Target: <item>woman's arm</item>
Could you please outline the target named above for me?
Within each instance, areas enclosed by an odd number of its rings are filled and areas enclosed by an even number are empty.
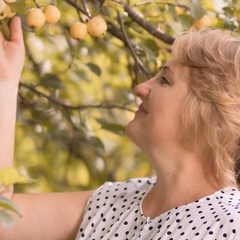
[[[24,58],[25,54],[21,24],[20,19],[16,17],[11,20],[10,26],[10,37],[9,41],[5,40],[1,32],[0,33],[0,169],[4,167],[10,167],[13,165],[15,125],[17,97],[18,85],[24,62]],[[12,190],[2,192],[1,194],[7,197],[11,198]]]
[[[23,218],[18,218],[14,213],[15,223],[14,227],[7,229],[0,224],[0,239],[9,240],[23,239],[26,240],[41,240],[45,239],[54,240],[70,240],[75,239],[82,217],[85,205],[92,191],[87,191],[68,193],[53,193],[31,194],[13,194],[11,189],[7,193],[1,194],[12,199],[20,208]],[[24,62],[25,52],[22,32],[20,18],[14,17],[10,24],[10,39],[6,41],[0,31],[0,168],[13,166],[15,125],[18,85]]]
[[[77,234],[83,215],[84,208],[89,197],[92,191],[80,191],[82,192],[54,193],[24,194],[14,194],[12,200],[20,207],[23,217],[21,218],[16,217],[14,226],[9,229],[4,229],[0,224],[0,239],[9,240],[23,239],[26,240],[44,240],[42,239],[51,240],[74,240]]]

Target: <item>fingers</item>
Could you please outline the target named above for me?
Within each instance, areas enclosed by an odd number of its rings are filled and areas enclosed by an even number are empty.
[[[4,37],[2,33],[2,24],[0,22],[0,41],[1,43],[4,39]]]
[[[0,30],[0,41],[1,43],[4,39],[3,35],[1,31],[1,27]]]
[[[21,19],[17,16],[13,18],[10,23],[10,41],[14,42],[21,46],[22,45],[23,47],[23,36],[21,24]]]

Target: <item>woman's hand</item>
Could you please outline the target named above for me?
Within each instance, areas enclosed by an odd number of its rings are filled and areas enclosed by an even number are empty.
[[[23,66],[24,62],[25,52],[23,37],[21,25],[21,21],[19,17],[15,17],[11,20],[10,25],[10,39],[8,40],[4,39],[2,32],[0,32],[0,83],[7,81],[13,81],[17,83],[19,81]]]
[[[15,125],[16,113],[17,97],[19,81],[24,63],[25,52],[20,17],[15,17],[11,20],[10,27],[10,39],[8,40],[4,39],[2,32],[0,30],[0,169],[4,167],[13,167],[14,149]],[[12,194],[12,188],[5,190],[5,192],[1,195],[11,198]]]

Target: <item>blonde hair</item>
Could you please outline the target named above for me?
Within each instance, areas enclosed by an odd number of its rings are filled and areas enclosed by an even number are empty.
[[[173,45],[173,56],[176,61],[181,64],[189,67],[189,75],[190,91],[184,107],[183,118],[183,123],[186,136],[185,140],[189,143],[193,140],[197,141],[199,148],[210,156],[215,175],[221,185],[235,185],[240,183],[240,123],[240,39],[234,36],[229,32],[218,29],[212,29],[206,28],[199,30],[193,30],[185,32],[178,36]]]

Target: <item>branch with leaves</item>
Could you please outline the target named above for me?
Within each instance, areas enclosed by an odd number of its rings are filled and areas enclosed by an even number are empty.
[[[90,105],[86,104],[82,105],[70,105],[63,102],[61,100],[48,95],[38,90],[33,86],[31,86],[22,82],[19,85],[21,90],[22,87],[27,89],[40,96],[46,99],[51,103],[63,108],[67,110],[76,110],[93,109],[117,109],[125,111],[133,112],[135,111],[127,107],[113,104],[106,104],[102,103],[94,105]],[[28,101],[24,100],[24,98],[20,93],[20,97],[21,101],[27,105],[31,105],[34,106],[34,103],[29,103]]]
[[[160,31],[153,25],[144,18],[143,15],[138,12],[135,8],[128,5],[122,2],[116,0],[116,2],[123,6],[124,9],[127,13],[129,17],[143,28],[152,35],[159,39],[160,40],[168,44],[172,44],[174,42],[174,38],[169,35],[164,33]]]

